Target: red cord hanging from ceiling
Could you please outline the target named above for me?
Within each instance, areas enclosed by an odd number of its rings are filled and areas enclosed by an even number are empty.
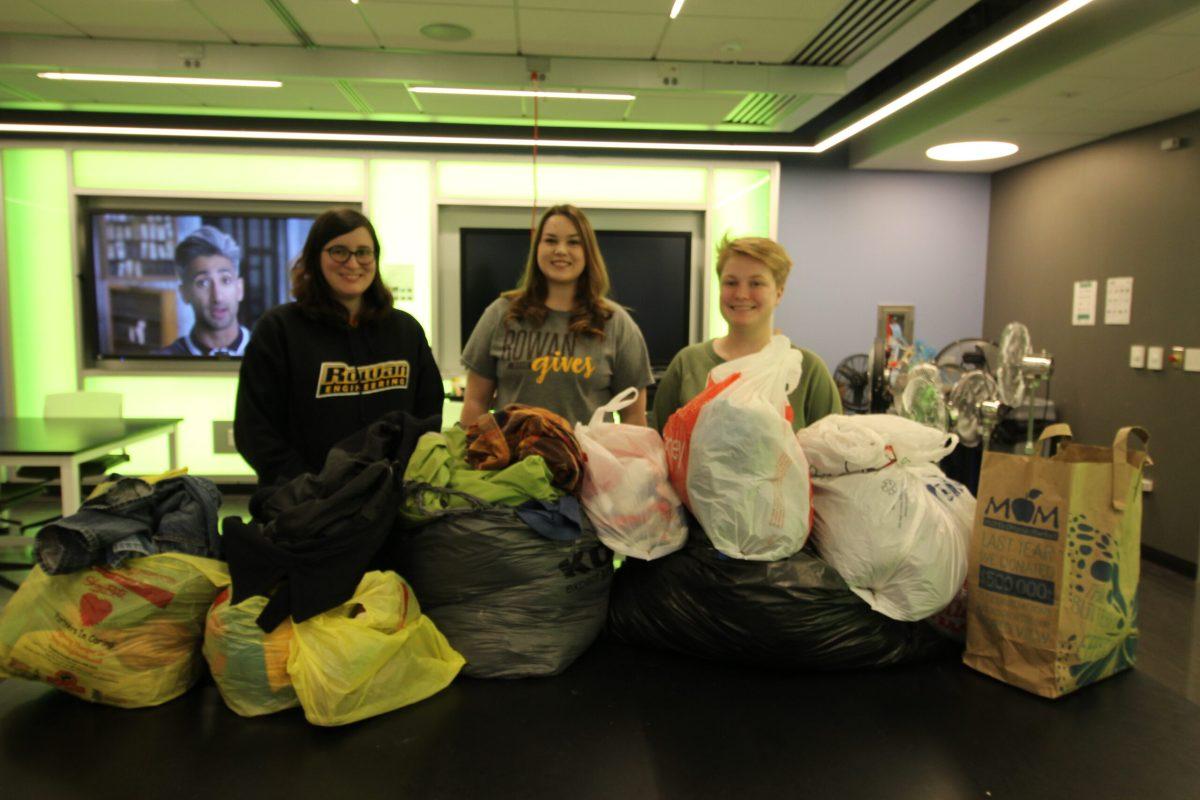
[[[531,242],[536,235],[536,223],[538,199],[537,164],[539,128],[539,98],[536,93],[539,88],[539,77],[537,71],[533,71],[530,75],[534,93],[533,98],[534,121],[533,129],[532,164],[532,185],[531,226],[530,232]]]

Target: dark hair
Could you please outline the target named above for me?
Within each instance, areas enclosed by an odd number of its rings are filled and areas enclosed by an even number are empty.
[[[564,204],[549,207],[541,217],[532,240],[523,276],[517,289],[502,294],[512,301],[505,319],[513,321],[529,320],[538,328],[544,323],[549,310],[545,303],[548,293],[548,283],[537,263],[537,251],[547,220],[557,215],[566,217],[572,221],[580,233],[586,261],[585,268],[576,281],[574,306],[568,329],[574,333],[603,338],[606,321],[612,317],[613,309],[606,300],[610,285],[607,269],[601,254],[593,228],[582,210],[572,205]]]
[[[379,267],[380,246],[377,234],[369,219],[357,210],[346,208],[335,208],[322,213],[313,223],[300,256],[291,270],[292,293],[301,309],[316,316],[331,316],[348,322],[349,314],[345,307],[335,299],[321,269],[322,251],[329,241],[361,227],[366,229],[372,238],[375,254],[375,273],[372,282],[362,295],[362,301],[357,320],[370,321],[383,318],[394,308],[392,295],[382,280]]]
[[[222,256],[230,260],[236,271],[239,267],[241,252],[239,245],[230,235],[212,226],[204,225],[192,232],[177,244],[174,255],[177,271],[181,279],[186,278],[186,270],[196,258],[207,256]]]

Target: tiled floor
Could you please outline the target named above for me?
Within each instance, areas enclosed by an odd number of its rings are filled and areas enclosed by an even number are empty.
[[[1137,667],[1142,673],[1200,705],[1200,601],[1194,581],[1167,568],[1143,561],[1140,589],[1140,615],[1141,637],[1139,645]],[[236,515],[247,517],[248,496],[227,493],[221,516]],[[0,562],[7,561],[14,551],[9,544],[0,548]],[[4,571],[4,576],[19,583],[26,573]],[[0,586],[0,608],[13,593]],[[36,514],[43,509],[24,507],[22,512]]]

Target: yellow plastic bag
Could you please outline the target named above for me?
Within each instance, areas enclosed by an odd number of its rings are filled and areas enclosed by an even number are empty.
[[[48,576],[37,566],[0,613],[0,675],[42,681],[89,701],[130,708],[159,705],[189,690],[201,673],[200,644],[206,612],[221,587],[229,584],[227,566],[215,560],[179,554],[161,554],[130,560],[117,569],[95,566],[70,574]]]
[[[216,597],[208,614],[204,637],[203,652],[217,687],[229,708],[241,716],[248,717],[273,713],[300,705],[286,668],[291,648],[293,624],[289,618],[267,635],[255,622],[269,600],[261,596],[250,597],[235,606],[230,603],[229,589],[225,589]]]
[[[353,722],[403,707],[431,696],[449,685],[465,663],[429,618],[423,615],[409,585],[394,572],[368,572],[360,583],[353,598],[337,608],[293,626],[290,654],[287,667],[307,720],[316,725],[333,726]]]

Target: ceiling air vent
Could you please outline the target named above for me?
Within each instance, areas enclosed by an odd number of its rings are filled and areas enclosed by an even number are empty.
[[[723,123],[763,126],[770,126],[783,116],[797,100],[797,95],[756,92],[747,95],[724,119]]]
[[[807,66],[843,66],[849,64],[863,47],[895,24],[905,14],[910,15],[929,4],[929,0],[851,0],[801,51],[790,63]]]

